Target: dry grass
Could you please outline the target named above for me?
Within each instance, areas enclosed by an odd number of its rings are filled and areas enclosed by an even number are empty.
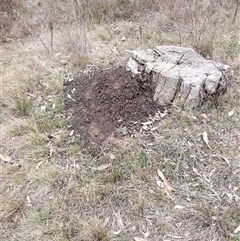
[[[6,22],[2,33],[5,37],[1,47],[1,70],[0,122],[1,128],[0,141],[1,164],[0,207],[1,239],[10,241],[25,240],[41,240],[123,241],[134,240],[134,237],[144,238],[149,241],[162,240],[172,240],[235,241],[240,240],[239,233],[234,234],[234,230],[240,225],[240,168],[239,164],[240,156],[240,110],[239,105],[240,95],[239,80],[240,76],[239,61],[239,12],[234,18],[237,1],[207,1],[202,2],[184,1],[110,1],[106,0],[92,1],[55,1],[54,6],[50,0],[42,2],[29,0],[23,6],[20,1],[2,1],[0,6]],[[68,123],[64,118],[64,105],[62,95],[64,79],[68,78],[91,62],[98,65],[126,58],[124,51],[128,49],[153,47],[160,44],[175,44],[194,47],[206,57],[222,61],[232,66],[236,76],[227,93],[217,101],[214,100],[195,112],[184,112],[173,107],[168,110],[168,115],[157,124],[158,128],[154,133],[138,133],[136,138],[127,138],[103,149],[99,156],[92,156],[75,137],[69,136]],[[166,194],[163,184],[157,174],[158,169],[162,171],[170,184],[175,190],[170,197]],[[202,139],[203,130],[208,133],[210,149]],[[112,164],[104,170],[96,170],[97,166]],[[10,21],[16,13],[18,21]],[[229,116],[231,110],[234,114]]]

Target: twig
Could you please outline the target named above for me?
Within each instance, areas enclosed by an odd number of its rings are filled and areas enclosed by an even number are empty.
[[[49,22],[49,27],[51,35],[51,43],[50,44],[52,52],[53,50],[53,22]]]
[[[39,35],[39,38],[41,42],[45,48],[48,52],[50,54],[51,54],[50,50],[49,50]]]
[[[87,168],[95,162],[98,158],[99,157],[103,154],[106,149],[107,149],[108,144],[107,142],[105,146],[98,155],[91,159],[91,161],[87,164]]]
[[[238,11],[240,5],[240,1],[238,0],[236,0],[236,5],[234,13],[233,22],[234,23],[235,23]]]

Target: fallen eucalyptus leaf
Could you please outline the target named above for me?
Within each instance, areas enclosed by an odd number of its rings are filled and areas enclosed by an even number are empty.
[[[228,113],[228,117],[232,117],[235,113],[235,110],[234,109],[229,112]]]
[[[27,202],[28,204],[32,204],[31,199],[29,195],[26,196]]]
[[[149,127],[145,125],[141,127],[143,128],[142,129],[146,131],[149,130]]]
[[[161,170],[158,169],[157,172],[159,176],[162,180],[164,183],[164,187],[166,192],[169,197],[169,198],[173,200],[173,197],[171,195],[172,191],[174,191],[174,190],[170,185],[164,175]]]
[[[134,237],[134,240],[137,241],[149,241],[145,239],[143,239],[145,238]]]
[[[97,167],[90,167],[90,169],[98,171],[102,171],[110,167],[112,165],[110,164],[105,164],[101,165]]]
[[[148,238],[150,236],[150,232],[147,231],[146,233],[142,232],[145,238]]]
[[[158,180],[156,180],[156,184],[160,187],[163,188],[163,184],[162,181]]]
[[[110,154],[109,158],[112,160],[115,160],[116,158],[114,154]]]
[[[76,100],[72,98],[70,94],[68,94],[67,97],[73,101],[76,102]]]
[[[208,116],[204,113],[205,114],[201,114],[201,115],[204,119],[208,119]]]
[[[113,234],[118,235],[120,234],[122,230],[120,228],[118,231],[114,231]]]
[[[158,127],[155,127],[151,128],[151,131],[154,131],[158,129]]]
[[[122,229],[124,227],[123,222],[123,221],[120,214],[120,210],[118,210],[118,212],[116,214],[117,222],[120,229]]]
[[[0,154],[0,159],[5,162],[11,162],[11,157],[6,155]]]
[[[41,161],[36,165],[35,169],[41,168],[39,167],[46,161],[44,160],[42,161]]]
[[[184,207],[180,205],[175,205],[174,208],[177,209],[184,209]]]
[[[225,161],[229,166],[230,162],[226,157],[225,157],[221,155],[212,155],[212,157],[220,158]]]
[[[239,233],[240,231],[240,225],[232,232],[235,234]]]
[[[147,126],[153,124],[153,122],[152,121],[149,121],[141,123],[143,126]]]
[[[167,115],[166,111],[165,113],[158,112],[160,113],[160,117],[163,118]]]
[[[209,144],[208,135],[206,131],[205,130],[202,134],[203,139],[205,143],[208,147],[210,149],[212,149]]]

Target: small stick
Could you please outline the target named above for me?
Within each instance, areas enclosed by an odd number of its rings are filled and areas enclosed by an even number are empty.
[[[43,41],[39,35],[39,37],[41,42],[45,48],[48,52],[50,54],[51,54],[50,50],[49,50]]]
[[[50,47],[51,45],[51,50],[53,50],[53,22],[49,22],[49,27],[51,35],[51,40]]]
[[[234,23],[235,23],[238,11],[240,5],[240,1],[238,0],[236,0],[236,5],[234,13],[233,22]]]

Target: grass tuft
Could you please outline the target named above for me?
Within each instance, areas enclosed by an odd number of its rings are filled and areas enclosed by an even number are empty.
[[[90,222],[92,223],[85,224],[83,228],[83,236],[81,240],[92,241],[111,241],[112,239],[112,238],[107,229],[102,224],[98,223]]]
[[[20,96],[13,97],[13,102],[14,106],[12,108],[13,113],[18,117],[21,116],[29,116],[31,114],[32,104],[33,106],[31,98],[25,95],[18,95]]]

